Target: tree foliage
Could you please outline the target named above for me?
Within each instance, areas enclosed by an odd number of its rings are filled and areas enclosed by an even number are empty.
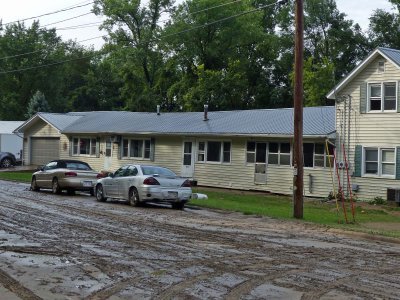
[[[27,109],[27,113],[25,115],[26,118],[29,118],[38,112],[50,112],[50,108],[45,96],[42,92],[38,91],[36,91],[36,92],[29,101]]]
[[[40,90],[46,97],[50,111],[56,112],[98,110],[153,111],[158,103],[166,111],[197,111],[207,103],[211,110],[221,110],[290,107],[292,103],[292,83],[294,56],[294,0],[290,0],[286,3],[269,0],[234,1],[230,0],[184,0],[175,5],[174,0],[94,0],[93,12],[104,17],[104,22],[101,26],[108,34],[106,43],[101,51],[83,47],[71,41],[63,42],[54,29],[43,28],[37,21],[27,28],[24,23],[14,23],[0,28],[0,120],[22,120],[32,113],[28,108],[36,91]],[[337,9],[335,0],[304,0],[304,42],[305,47],[304,74],[304,102],[306,106],[326,105],[325,94],[347,74],[376,46],[400,48],[400,35],[391,29],[400,27],[400,0],[390,0],[396,10],[389,12],[378,10],[372,14],[368,35],[356,24]]]

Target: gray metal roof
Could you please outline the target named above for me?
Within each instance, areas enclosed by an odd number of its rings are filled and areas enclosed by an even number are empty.
[[[108,134],[184,134],[217,135],[293,135],[293,108],[288,108],[284,109],[270,109],[208,112],[208,121],[203,120],[204,112],[188,112],[162,113],[159,115],[152,113],[116,111],[96,112],[87,113],[60,131],[66,134],[82,134],[89,133]],[[303,134],[307,136],[327,136],[335,131],[335,107],[309,107],[304,109]]]
[[[18,127],[20,126],[25,122],[21,121],[0,121],[0,134],[13,134],[13,131]]]
[[[377,48],[382,52],[382,54],[388,57],[388,58],[399,66],[400,66],[400,51],[395,49],[381,47]]]
[[[48,123],[49,123],[60,131],[64,130],[67,127],[75,122],[83,116],[87,114],[88,113],[78,113],[74,112],[70,113],[48,113],[40,112],[36,114]]]

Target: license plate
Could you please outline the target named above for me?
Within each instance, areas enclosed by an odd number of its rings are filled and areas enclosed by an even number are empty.
[[[92,187],[92,181],[83,181],[83,186],[86,187]]]
[[[178,198],[178,192],[174,192],[170,191],[168,193],[168,197],[172,199],[174,199]]]

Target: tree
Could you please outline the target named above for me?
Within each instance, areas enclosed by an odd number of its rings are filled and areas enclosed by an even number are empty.
[[[373,46],[376,47],[387,47],[399,49],[400,47],[400,35],[398,31],[392,29],[400,27],[400,0],[389,0],[393,5],[397,9],[393,13],[385,11],[381,9],[377,9],[370,18],[369,33],[369,37]]]
[[[27,112],[25,115],[26,118],[29,118],[38,112],[50,112],[50,108],[45,96],[42,92],[38,91],[36,91],[36,92],[30,100],[28,105]]]

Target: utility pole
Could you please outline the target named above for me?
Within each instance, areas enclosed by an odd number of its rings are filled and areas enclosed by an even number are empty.
[[[294,218],[301,219],[303,218],[303,196],[304,186],[303,179],[304,175],[303,160],[303,56],[304,40],[303,35],[304,30],[303,19],[304,19],[303,12],[303,0],[295,0],[295,55],[294,90],[294,142],[293,149],[294,167],[293,186]]]

